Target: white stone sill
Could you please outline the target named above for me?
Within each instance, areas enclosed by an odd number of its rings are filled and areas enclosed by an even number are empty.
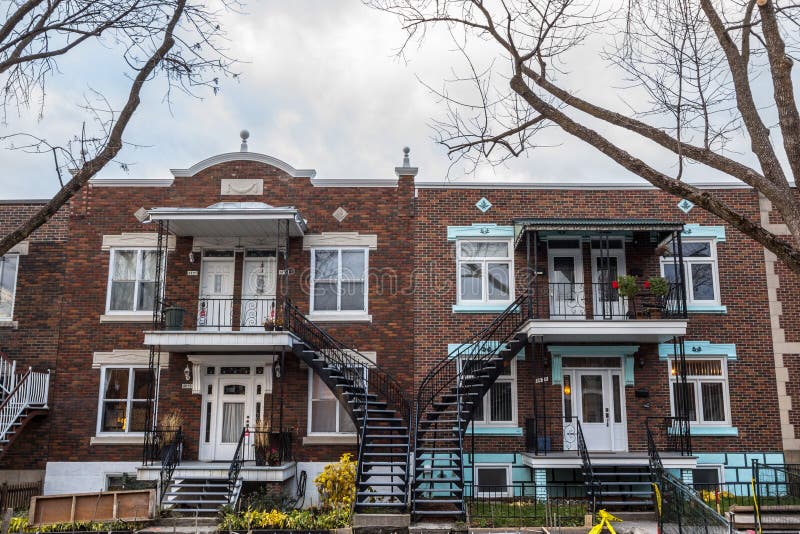
[[[90,445],[141,445],[145,439],[143,433],[138,435],[122,435],[118,436],[114,435],[104,435],[94,436],[90,438]]]
[[[308,445],[353,445],[357,444],[357,435],[310,435],[303,438],[302,444],[305,446]]]
[[[19,325],[18,326],[18,321],[8,320],[2,319],[4,320],[0,320],[0,329],[3,329],[8,328],[13,330],[17,330]]]
[[[101,314],[99,319],[100,323],[152,323],[152,313],[137,314],[133,313],[134,314]]]
[[[337,313],[311,313],[306,316],[308,320],[323,323],[372,323],[372,315],[364,313],[365,314]]]

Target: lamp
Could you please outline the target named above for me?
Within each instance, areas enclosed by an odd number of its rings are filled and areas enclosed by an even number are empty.
[[[565,384],[563,388],[564,395],[569,396],[571,393],[571,389],[570,384]]]
[[[190,366],[188,362],[184,370],[184,375],[185,379],[187,382],[191,381],[192,375],[191,367]]]
[[[188,257],[189,263],[193,264],[194,262],[195,264],[195,256],[193,251],[190,251]]]

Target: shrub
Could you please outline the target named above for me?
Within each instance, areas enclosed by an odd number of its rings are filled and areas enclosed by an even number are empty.
[[[274,510],[268,512],[249,509],[240,513],[230,512],[223,515],[219,529],[222,532],[229,530],[276,529],[310,530],[343,528],[349,525],[350,517],[350,508],[339,508],[326,510],[317,509],[299,510],[292,510],[286,513]]]
[[[11,518],[9,529],[9,533],[31,533],[35,532],[46,533],[68,532],[75,531],[98,532],[107,532],[117,530],[122,530],[135,531],[141,529],[143,525],[138,523],[120,521],[102,522],[85,521],[71,522],[64,522],[33,526],[29,525],[27,511],[24,515],[18,515]]]
[[[656,296],[666,296],[669,291],[669,287],[667,281],[664,277],[658,276],[654,276],[649,278],[648,283],[649,281],[650,289],[651,293]]]
[[[339,462],[326,465],[323,470],[314,480],[316,486],[321,497],[321,502],[323,507],[332,509],[345,508],[349,510],[355,498],[357,462],[353,461],[351,453],[346,453],[341,456]]]
[[[624,275],[618,277],[617,281],[619,294],[624,297],[634,297],[638,291],[638,287],[636,283],[636,277],[631,275]]]

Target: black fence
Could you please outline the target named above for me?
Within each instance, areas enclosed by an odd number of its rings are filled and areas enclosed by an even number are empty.
[[[732,527],[722,515],[718,513],[692,488],[668,473],[661,471],[656,478],[658,490],[656,497],[659,520],[659,530],[661,534],[727,534],[732,532]]]
[[[283,328],[283,314],[274,297],[250,296],[245,295],[241,297],[201,297],[196,301],[180,302],[165,302],[163,307],[162,328],[176,331],[195,328],[202,331],[219,331],[240,330],[250,331],[279,330]]]
[[[555,527],[584,526],[586,515],[590,513],[585,484],[548,483],[545,487],[532,482],[518,482],[508,485],[466,484],[464,489],[468,523],[472,527],[490,527],[494,528],[513,527],[553,526]]]

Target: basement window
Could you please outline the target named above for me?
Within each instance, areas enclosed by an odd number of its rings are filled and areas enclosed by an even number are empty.
[[[493,498],[506,497],[512,496],[511,475],[511,465],[475,465],[475,473],[477,484],[477,496]]]

